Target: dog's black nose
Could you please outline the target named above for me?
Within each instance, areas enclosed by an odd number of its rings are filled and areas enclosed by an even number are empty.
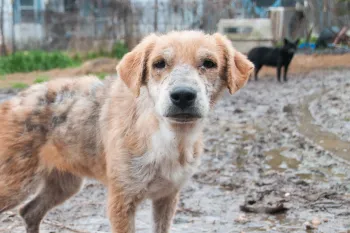
[[[173,104],[183,110],[193,105],[196,99],[197,95],[196,91],[194,89],[186,87],[177,87],[179,88],[175,88],[170,94],[170,97]]]

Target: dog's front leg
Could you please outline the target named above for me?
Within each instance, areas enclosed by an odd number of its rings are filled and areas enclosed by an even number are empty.
[[[139,203],[139,200],[133,196],[129,195],[123,190],[119,188],[109,186],[108,195],[108,207],[109,217],[113,233],[135,233],[135,216],[136,208]]]
[[[176,207],[178,199],[178,193],[159,199],[153,201],[153,209],[154,229],[154,233],[168,233],[170,229],[171,223],[176,211]]]

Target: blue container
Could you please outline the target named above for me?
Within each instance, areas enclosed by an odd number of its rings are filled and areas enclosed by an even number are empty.
[[[300,43],[298,47],[300,49],[310,49],[314,50],[316,48],[316,44],[314,43],[310,43],[302,42],[304,43]]]

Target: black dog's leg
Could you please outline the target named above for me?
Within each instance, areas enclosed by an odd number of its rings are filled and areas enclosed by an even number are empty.
[[[262,65],[255,65],[255,81],[258,81],[258,73],[262,67]]]
[[[280,65],[278,65],[277,68],[277,78],[280,83],[281,81],[280,77],[281,75],[281,70],[282,66]]]
[[[287,75],[289,64],[286,64],[284,67],[284,81],[287,82],[288,81],[287,76]]]

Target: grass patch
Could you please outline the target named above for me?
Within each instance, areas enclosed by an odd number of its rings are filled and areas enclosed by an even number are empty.
[[[40,83],[46,82],[49,81],[49,77],[47,76],[38,76],[34,81],[35,84]]]
[[[350,122],[350,117],[347,117],[343,119],[346,120],[344,121]]]
[[[15,89],[24,89],[28,87],[30,85],[23,83],[19,82],[17,83],[13,83],[11,87]]]
[[[99,73],[95,74],[100,80],[104,80],[107,75],[106,73]]]
[[[1,75],[0,77],[0,81],[1,79],[2,81],[6,80],[6,76],[5,75]]]
[[[113,46],[111,51],[107,51],[100,49],[102,50],[96,51],[91,51],[84,55],[80,54],[76,54],[71,57],[76,61],[82,62],[83,61],[95,59],[101,57],[108,57],[120,59],[127,53],[128,53],[128,49],[125,43],[120,41],[117,41]]]
[[[0,74],[6,74],[18,72],[29,72],[39,70],[43,70],[43,71],[52,69],[57,68],[64,68],[77,66],[81,64],[81,61],[73,58],[62,52],[47,52],[39,50],[34,51],[25,51],[17,52],[8,56],[0,57]]]

